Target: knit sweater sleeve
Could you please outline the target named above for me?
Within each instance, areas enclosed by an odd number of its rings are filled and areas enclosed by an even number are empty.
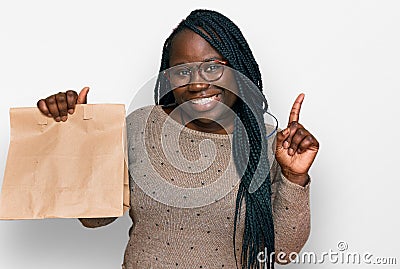
[[[310,208],[309,204],[310,182],[304,187],[291,182],[282,174],[279,164],[275,160],[271,169],[271,182],[272,200],[275,236],[275,244],[276,262],[284,264],[289,262],[288,258],[290,253],[294,252],[299,253],[302,248],[305,244],[310,234]]]

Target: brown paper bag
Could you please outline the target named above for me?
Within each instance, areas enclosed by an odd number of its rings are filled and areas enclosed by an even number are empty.
[[[37,108],[10,108],[10,122],[11,128],[10,143],[0,200],[0,219],[22,219],[112,217],[121,216],[129,206],[129,178],[127,169],[125,111],[124,105],[114,104],[93,104],[89,105],[77,105],[74,114],[69,116],[67,122],[57,122],[52,119],[41,114]]]

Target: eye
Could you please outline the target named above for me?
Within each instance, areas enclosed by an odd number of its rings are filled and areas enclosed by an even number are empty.
[[[214,63],[210,63],[204,66],[204,72],[209,73],[213,73],[218,72],[223,68],[220,64]]]
[[[191,71],[190,70],[190,69],[183,67],[179,68],[175,68],[174,70],[172,70],[171,74],[174,76],[179,77],[183,77],[190,76]]]

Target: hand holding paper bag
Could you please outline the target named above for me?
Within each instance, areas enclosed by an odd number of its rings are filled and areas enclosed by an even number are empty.
[[[59,122],[60,121],[67,121],[68,114],[74,114],[76,104],[87,104],[87,95],[89,91],[89,87],[84,87],[78,95],[75,91],[69,90],[65,92],[60,92],[56,94],[50,96],[45,99],[38,100],[37,106],[42,113],[50,117],[53,117],[55,121]]]
[[[126,161],[126,145],[125,110],[123,105],[110,104],[104,105],[78,105],[74,108],[75,112],[69,116],[68,122],[57,122],[41,113],[37,108],[10,108],[10,121],[11,127],[10,144],[0,201],[0,219],[7,219],[74,218],[109,217],[121,216],[129,206],[129,182]],[[60,119],[66,115],[60,114]]]

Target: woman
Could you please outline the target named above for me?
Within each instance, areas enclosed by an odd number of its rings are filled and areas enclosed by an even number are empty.
[[[130,215],[133,221],[128,244],[125,253],[124,268],[233,268],[271,268],[264,256],[277,252],[276,262],[286,263],[288,256],[283,253],[299,252],[308,238],[310,226],[309,209],[309,180],[308,171],[317,153],[319,146],[318,141],[298,121],[304,94],[299,95],[292,108],[287,128],[276,134],[275,161],[268,158],[267,149],[272,147],[266,136],[269,127],[263,124],[263,116],[267,108],[267,103],[262,93],[262,81],[258,66],[247,43],[238,27],[226,17],[214,11],[195,10],[179,24],[164,44],[159,77],[155,90],[155,106],[141,108],[130,114],[127,119],[131,199]],[[58,121],[66,121],[69,114],[73,113],[75,104],[85,103],[89,88],[85,87],[78,95],[74,90],[56,94],[38,101],[40,111]],[[98,219],[80,219],[84,226],[97,227],[111,223],[115,218]],[[200,200],[196,193],[183,194],[187,189],[204,190]],[[216,199],[202,204],[192,204],[210,198]],[[224,192],[227,183],[232,187]],[[206,144],[205,140],[213,141],[212,145]],[[165,191],[172,186],[176,191]],[[171,147],[172,140],[178,144]]]

